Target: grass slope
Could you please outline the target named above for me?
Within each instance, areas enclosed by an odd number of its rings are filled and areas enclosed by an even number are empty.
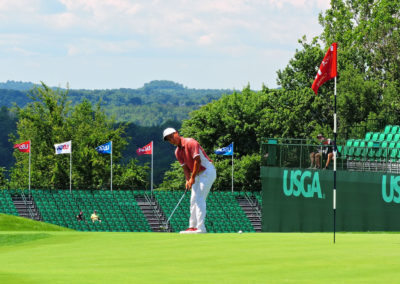
[[[6,246],[0,246],[0,283],[400,283],[400,234],[337,234],[337,244],[332,243],[332,234],[324,233],[287,233],[219,234],[185,235],[162,233],[101,233],[67,232],[47,232],[48,237]]]
[[[11,215],[4,214],[0,214],[0,231],[73,231],[70,229],[51,224],[24,218]]]

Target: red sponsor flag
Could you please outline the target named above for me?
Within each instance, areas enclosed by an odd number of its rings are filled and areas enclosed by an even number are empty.
[[[13,148],[17,148],[20,152],[24,152],[29,153],[30,151],[30,141],[27,141],[19,144],[15,144],[13,147]]]
[[[332,44],[328,50],[320,66],[317,74],[311,88],[315,93],[317,95],[318,90],[320,86],[321,86],[327,81],[337,76],[337,43],[332,43]]]
[[[150,142],[150,143],[141,148],[138,148],[136,151],[137,154],[140,155],[146,154],[151,155],[152,153],[152,142]]]

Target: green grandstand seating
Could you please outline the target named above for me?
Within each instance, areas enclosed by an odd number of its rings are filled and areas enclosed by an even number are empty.
[[[370,159],[371,150],[372,151],[374,151],[374,143],[376,143],[372,141],[368,141],[365,146],[364,149],[363,149],[361,154],[362,160],[366,160]]]
[[[382,133],[380,133],[378,139],[378,141],[384,141],[386,138],[386,134]]]
[[[356,149],[358,149],[362,140],[358,139],[357,139],[355,140],[354,140],[352,145],[349,149],[348,153],[347,154],[347,158],[351,160],[354,158]]]
[[[392,129],[392,125],[387,125],[386,127],[385,125],[384,134],[388,134],[391,133]]]
[[[392,148],[390,152],[390,156],[389,157],[391,162],[396,162],[398,161],[400,157],[399,158],[400,152],[400,142],[397,142],[394,148]]]
[[[396,147],[396,144],[398,143],[394,142],[390,142],[388,146],[387,155],[387,159],[388,157],[391,161],[391,153],[394,152],[392,151],[397,152]],[[394,151],[395,149],[396,151]]]
[[[379,170],[394,172],[400,172],[400,125],[386,125],[383,132],[366,132],[365,135],[364,140],[360,139],[348,139],[343,147],[343,149],[340,153],[339,159],[346,160],[353,163],[347,163],[347,167],[350,169],[357,168]],[[380,164],[365,163],[366,161],[384,163],[390,162],[391,163],[387,168],[385,164],[378,165]]]
[[[218,191],[214,192],[210,192],[207,201],[207,211],[206,224],[207,231],[211,233],[222,232],[236,232],[239,230],[251,232],[254,232],[254,229],[243,211],[236,200],[234,194],[230,192],[223,192]],[[188,193],[186,195],[182,202],[171,219],[170,223],[173,231],[180,231],[186,229],[188,225],[189,215],[189,208],[190,198]],[[167,217],[169,217],[173,209],[181,197],[183,193],[182,191],[167,192],[163,191],[156,191],[155,195],[162,209]]]
[[[373,133],[371,140],[372,139],[374,141],[378,141],[379,135],[382,133],[378,132],[377,132]]]
[[[12,200],[12,198],[8,190],[3,190],[0,190],[0,213],[18,216],[18,213],[16,209]]]
[[[367,159],[371,161],[375,161],[376,159],[376,154],[377,152],[380,148],[380,142],[369,141],[373,143],[372,144],[368,143],[368,149]]]
[[[33,190],[34,199],[45,222],[51,223],[82,231],[151,231],[150,227],[147,221],[132,195],[122,193],[117,191],[111,192],[101,191],[97,190],[93,191],[87,190],[75,190],[71,193],[64,190]],[[90,219],[90,215],[95,209],[102,220],[101,224],[97,222],[93,224]],[[80,210],[84,211],[84,222],[76,221],[76,216]]]
[[[258,202],[259,204],[261,208],[262,206],[262,199],[261,192],[253,192],[253,194],[256,198],[256,199]]]
[[[254,232],[254,228],[252,227],[251,223],[243,211],[240,207],[233,193],[231,192],[226,192],[217,191],[210,193],[208,199],[208,215],[206,223],[207,230],[215,232],[236,232],[240,230],[247,232]]]
[[[359,145],[356,147],[353,155],[355,160],[360,160],[362,157],[362,153],[363,155],[364,150],[366,147],[366,143],[363,139],[362,141],[360,141]]]
[[[81,231],[107,231],[130,232],[147,232],[151,229],[143,213],[134,197],[144,196],[144,191],[119,191],[83,190],[76,189],[71,192],[67,190],[48,190],[32,189],[32,195],[43,221]],[[247,232],[255,231],[249,220],[239,205],[236,199],[237,194],[245,193],[219,192],[209,192],[206,225],[208,232],[236,232],[240,230]],[[171,221],[172,231],[178,231],[186,229],[188,225],[189,213],[190,194],[187,194]],[[182,191],[167,192],[163,191],[155,191],[155,196],[167,218],[182,195]],[[10,214],[17,214],[11,198],[10,191],[0,191],[0,212]],[[95,209],[103,222],[91,223],[90,216]],[[261,207],[262,201],[261,193],[252,193]],[[81,209],[84,213],[84,221],[77,221],[76,216]],[[5,211],[5,207],[13,209],[13,211]]]
[[[349,151],[353,144],[354,139],[350,139],[346,141],[346,145],[344,146],[342,151],[339,153],[341,153],[340,158],[343,159],[347,159]]]
[[[179,207],[178,207],[170,221],[170,224],[173,231],[177,232],[186,229],[188,225],[189,215],[190,194],[186,194]],[[169,217],[177,203],[183,194],[183,191],[173,191],[169,192],[165,191],[155,191],[154,194],[164,213],[167,218]]]
[[[364,140],[368,141],[372,139],[373,133],[374,132],[367,132],[365,136]]]
[[[394,161],[399,162],[400,162],[400,145],[399,141],[396,145],[397,153],[396,160]]]
[[[380,148],[378,150],[375,155],[377,160],[380,161],[385,161],[387,157],[388,147],[388,143],[387,141],[383,141]]]

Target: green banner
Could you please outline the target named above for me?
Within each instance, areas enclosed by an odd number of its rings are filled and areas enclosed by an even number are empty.
[[[333,231],[333,171],[312,170],[274,167],[261,167],[261,177],[263,194],[262,229],[266,232],[316,232]],[[400,231],[400,175],[381,173],[341,171],[337,171],[336,206],[336,231]]]

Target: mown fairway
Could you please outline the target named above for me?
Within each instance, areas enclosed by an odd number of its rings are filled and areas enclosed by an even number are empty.
[[[337,244],[332,243],[332,234],[311,233],[307,234],[290,233],[286,234],[276,233],[182,235],[172,233],[93,233],[70,232],[0,232],[0,283],[393,283],[400,282],[400,234],[337,234]]]

